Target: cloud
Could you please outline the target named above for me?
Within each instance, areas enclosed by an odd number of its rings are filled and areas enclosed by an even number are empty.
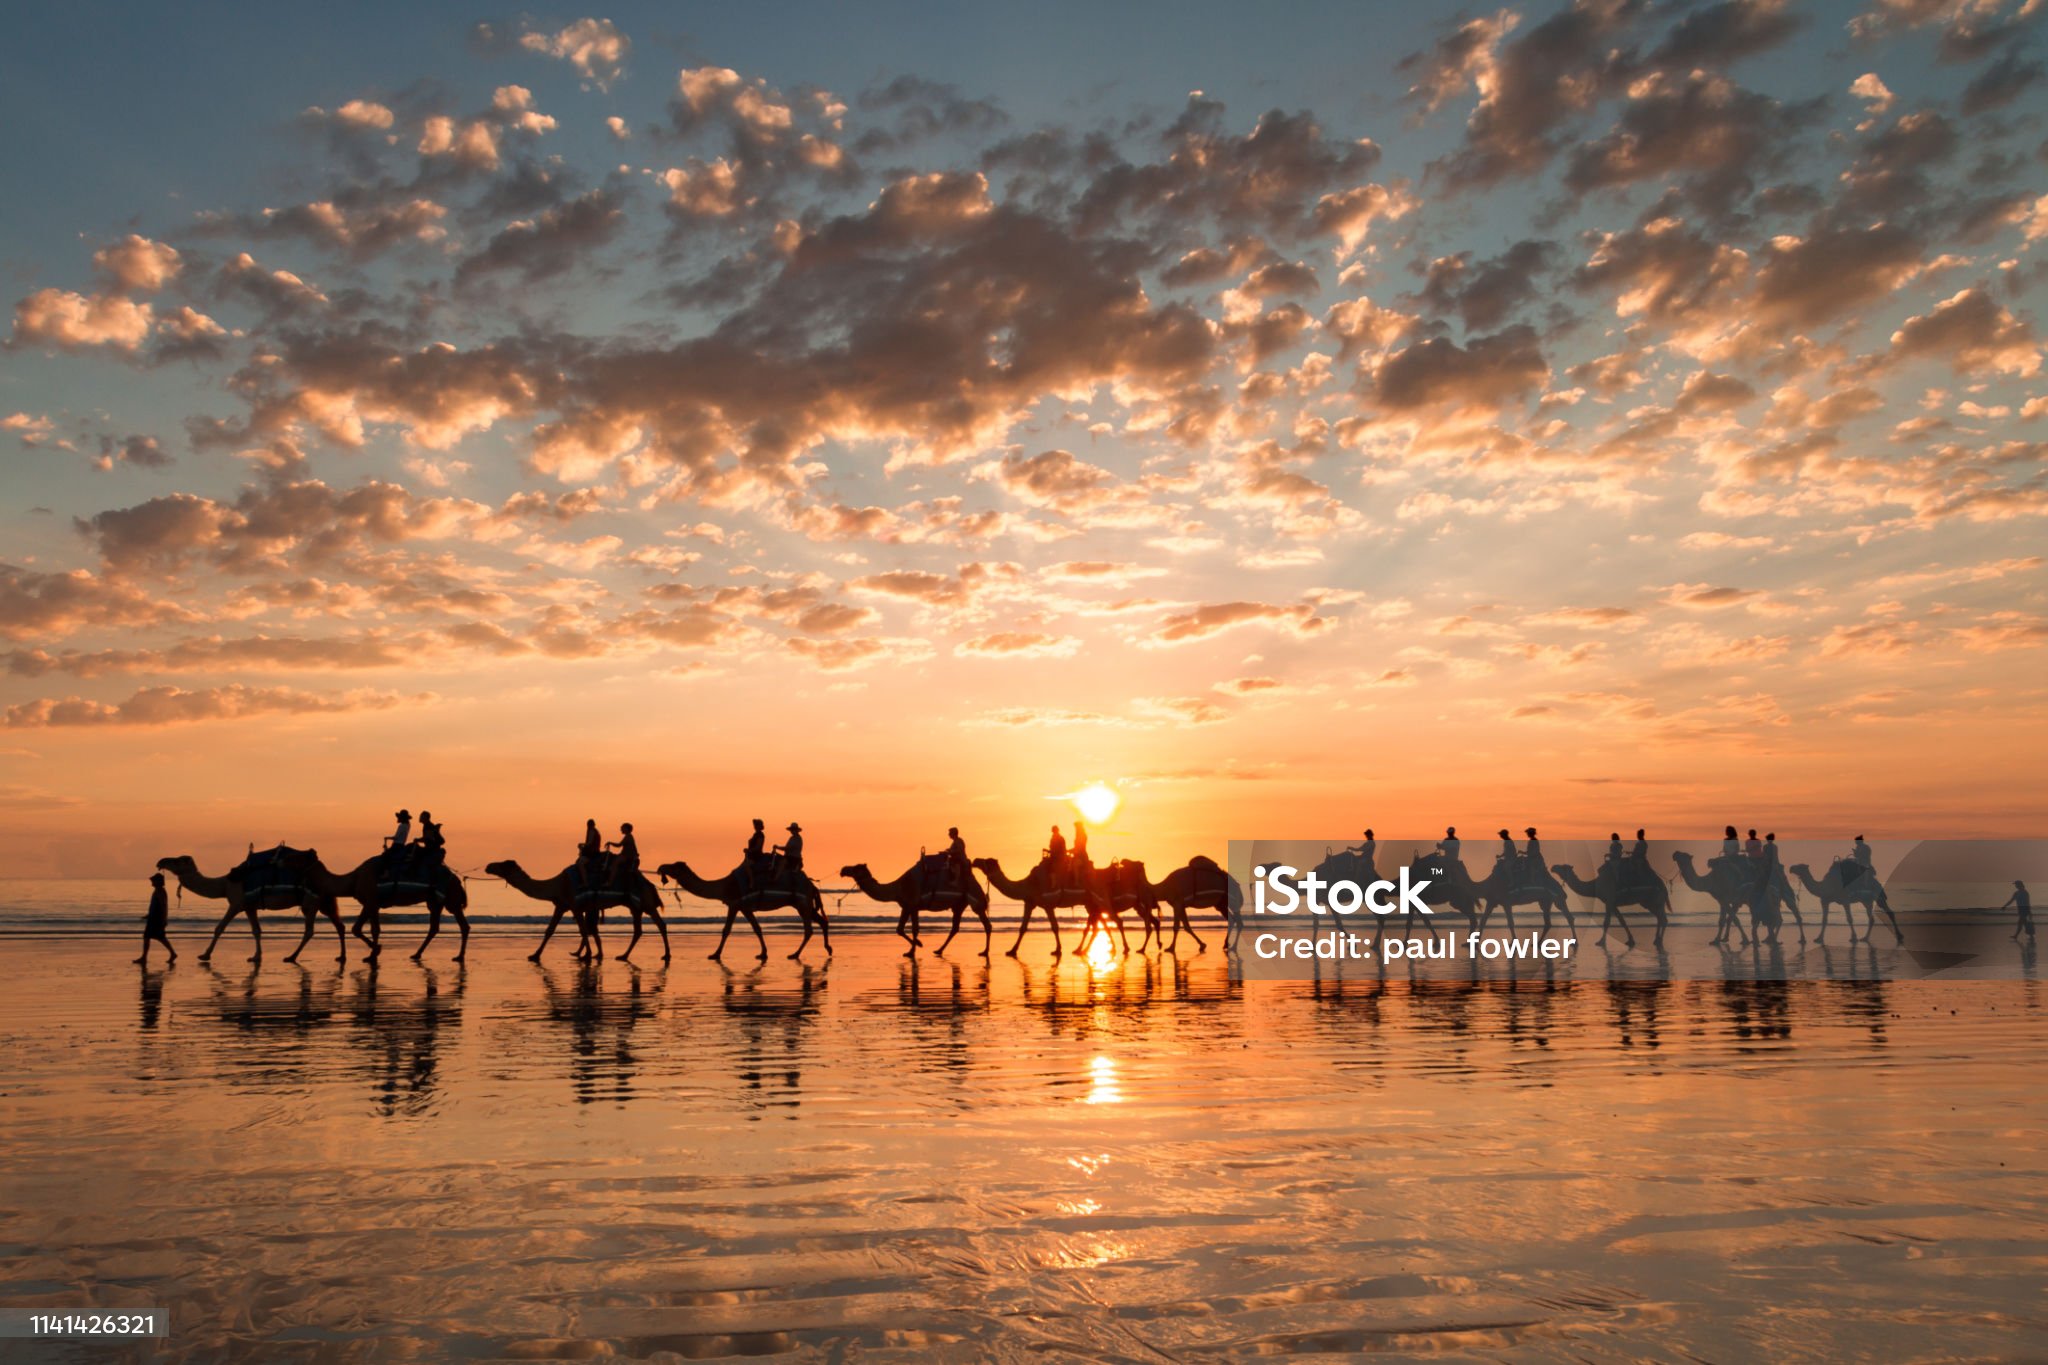
[[[1543,386],[1550,371],[1532,327],[1518,325],[1494,334],[1475,338],[1463,346],[1440,337],[1427,337],[1385,357],[1370,370],[1370,393],[1381,407],[1397,414],[1429,409],[1484,413],[1528,396]]]
[[[609,19],[585,17],[577,20],[552,33],[529,31],[519,37],[519,45],[525,50],[567,61],[582,76],[605,89],[621,75],[631,48],[631,40]]]
[[[1004,631],[979,636],[962,643],[955,650],[955,654],[966,657],[1017,658],[1058,658],[1071,657],[1080,649],[1081,641],[1073,636],[1057,636],[1039,632]]]
[[[1967,288],[1938,303],[1929,313],[1909,317],[1892,335],[1889,358],[1896,361],[1924,358],[1943,360],[1959,373],[1991,372],[2030,377],[2041,369],[2041,349],[2031,327],[2004,308],[1980,288]]]
[[[147,337],[153,320],[152,306],[115,295],[86,296],[55,288],[44,288],[31,294],[16,304],[10,347],[43,346],[64,350],[74,350],[104,346],[130,352],[136,351]]]
[[[141,689],[122,702],[108,703],[79,698],[39,699],[10,706],[0,716],[0,728],[29,729],[117,726],[158,726],[202,721],[241,719],[264,714],[329,714],[388,709],[405,703],[432,700],[430,693],[409,698],[390,692],[315,693],[280,687],[257,688],[234,684],[189,690],[168,686]]]
[[[138,588],[82,570],[49,573],[0,562],[0,637],[28,642],[60,638],[86,628],[138,627],[190,620],[193,614],[177,604],[153,599]]]
[[[1304,638],[1323,633],[1335,625],[1330,618],[1318,615],[1314,607],[1307,604],[1279,604],[1239,601],[1198,606],[1188,611],[1170,614],[1157,624],[1140,642],[1148,646],[1169,646],[1202,641],[1228,631],[1247,626],[1261,626]]]
[[[562,275],[581,264],[590,253],[616,238],[626,219],[617,193],[600,189],[546,210],[533,219],[517,220],[492,237],[484,247],[464,259],[457,267],[455,281],[459,288],[496,272],[512,272],[528,284]]]
[[[130,233],[120,241],[97,251],[92,261],[112,289],[134,292],[153,293],[159,291],[178,276],[182,268],[182,257],[176,248]]]

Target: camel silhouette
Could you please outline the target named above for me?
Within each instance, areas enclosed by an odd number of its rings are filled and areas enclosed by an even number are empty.
[[[1017,956],[1034,910],[1043,910],[1055,938],[1054,957],[1065,955],[1055,911],[1059,908],[1083,907],[1087,913],[1087,927],[1095,927],[1111,914],[1110,903],[1111,891],[1107,869],[1088,868],[1083,884],[1056,877],[1049,864],[1041,860],[1021,882],[1007,876],[995,858],[975,858],[971,865],[987,877],[993,890],[1024,904],[1024,913],[1016,939],[1006,956]],[[1116,925],[1122,934],[1121,920]]]
[[[822,933],[825,953],[832,954],[828,921],[820,894],[809,878],[799,873],[794,887],[786,882],[766,882],[743,865],[720,879],[706,880],[681,860],[659,866],[658,875],[666,882],[674,882],[689,894],[725,905],[726,915],[718,945],[708,960],[720,961],[736,918],[743,915],[757,937],[758,960],[765,961],[768,954],[756,912],[785,908],[795,909],[803,923],[803,939],[788,959],[797,961],[815,933]]]
[[[489,863],[484,869],[529,897],[550,903],[555,908],[538,947],[528,960],[538,962],[564,916],[573,916],[579,932],[578,958],[589,959],[602,955],[599,915],[606,906],[621,906],[631,911],[634,935],[619,960],[628,962],[644,931],[642,916],[652,917],[663,942],[663,962],[671,957],[666,925],[660,910],[660,890],[642,874],[626,887],[593,886],[573,863],[551,878],[537,879],[526,873],[515,859]]]
[[[469,899],[461,876],[438,862],[428,872],[423,865],[388,867],[382,855],[370,857],[350,872],[334,873],[319,865],[315,880],[331,898],[347,896],[362,907],[351,929],[355,936],[364,941],[373,957],[381,951],[381,909],[392,906],[426,905],[430,915],[427,933],[410,959],[416,963],[439,932],[444,910],[453,916],[460,931],[460,943],[453,962],[464,962],[470,930],[465,912]],[[366,936],[363,931],[366,921],[372,931]]]
[[[247,916],[256,949],[248,961],[259,962],[262,956],[262,936],[257,911],[298,908],[304,917],[304,935],[286,961],[295,962],[313,935],[317,915],[325,914],[334,925],[338,944],[337,961],[346,961],[346,937],[335,899],[305,878],[295,883],[278,883],[246,894],[242,879],[233,875],[214,877],[201,873],[191,855],[170,855],[157,860],[157,869],[170,872],[182,888],[204,898],[226,901],[228,908],[214,928],[208,947],[197,957],[202,964],[209,961],[224,931],[237,916]],[[317,857],[308,851],[307,857],[317,864]]]
[[[896,933],[907,940],[906,958],[914,955],[921,943],[920,914],[928,910],[937,913],[952,912],[951,930],[934,953],[942,956],[959,931],[965,912],[974,911],[984,930],[984,946],[979,956],[989,957],[992,928],[988,913],[989,897],[985,888],[970,873],[965,888],[946,884],[926,865],[932,857],[945,858],[943,853],[924,859],[887,884],[877,882],[865,862],[842,867],[840,875],[850,878],[858,889],[875,901],[896,905],[899,911]]]
[[[1873,873],[1859,864],[1836,858],[1823,878],[1815,880],[1807,863],[1792,864],[1789,870],[1822,905],[1822,933],[1825,929],[1830,904],[1842,904],[1845,921],[1849,924],[1852,942],[1856,937],[1851,907],[1862,904],[1866,911],[1867,919],[1864,936],[1866,940],[1874,930],[1876,910],[1885,912],[1899,944],[1904,942],[1903,932],[1889,904],[1884,888]]]
[[[1600,943],[1605,944],[1611,922],[1620,924],[1628,947],[1635,947],[1635,938],[1621,910],[1622,905],[1638,905],[1650,911],[1657,923],[1652,945],[1661,947],[1668,924],[1670,898],[1668,886],[1645,867],[1640,879],[1624,879],[1622,863],[1610,860],[1602,864],[1591,881],[1586,880],[1569,864],[1554,864],[1551,870],[1570,891],[1601,903],[1603,910]]]

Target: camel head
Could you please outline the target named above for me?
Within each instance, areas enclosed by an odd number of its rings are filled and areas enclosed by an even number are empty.
[[[662,884],[666,885],[673,880],[679,882],[683,873],[687,871],[687,864],[681,861],[662,864],[657,867],[657,876]]]
[[[1682,850],[1675,850],[1672,854],[1673,861],[1682,867],[1692,865],[1693,857],[1689,852]]]
[[[970,863],[971,867],[986,874],[1000,871],[1000,866],[995,858],[973,858]]]
[[[190,855],[169,855],[158,859],[155,865],[159,871],[168,871],[181,880],[188,876],[197,875],[196,860]]]
[[[864,863],[857,863],[844,866],[840,869],[839,875],[843,877],[856,878],[871,875],[868,865]]]
[[[517,860],[505,859],[486,864],[484,871],[488,875],[503,879],[522,874],[523,870]]]

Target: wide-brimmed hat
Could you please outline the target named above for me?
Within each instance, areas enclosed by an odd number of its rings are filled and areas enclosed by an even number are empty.
[[[1527,827],[1525,830],[1525,835],[1532,838],[1537,836],[1537,831],[1535,827]]]
[[[395,813],[395,818],[410,820],[411,816],[409,810],[401,809]]]
[[[787,827],[788,831],[793,832],[801,832],[801,825],[793,821]]]

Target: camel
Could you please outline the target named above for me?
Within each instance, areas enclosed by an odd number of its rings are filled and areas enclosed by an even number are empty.
[[[660,891],[642,875],[628,888],[586,887],[577,867],[573,863],[551,878],[537,879],[525,872],[516,859],[490,863],[484,869],[529,897],[553,904],[554,912],[530,961],[538,962],[565,914],[574,917],[580,937],[577,958],[601,957],[602,949],[598,920],[604,906],[625,906],[632,915],[634,935],[619,960],[627,961],[643,934],[642,916],[651,916],[662,938],[664,963],[671,957],[665,922],[660,912]]]
[[[1844,877],[1845,860],[1837,858],[1820,880],[1814,878],[1807,864],[1793,864],[1789,869],[1822,904],[1822,932],[1824,932],[1830,902],[1842,903],[1853,941],[1857,936],[1853,923],[1852,906],[1863,904],[1867,917],[1865,939],[1874,931],[1875,915],[1879,908],[1885,913],[1900,945],[1904,942],[1903,932],[1890,906],[1883,887],[1874,874],[1852,862],[1846,864],[1853,871],[1850,880]]]
[[[988,878],[992,889],[1024,904],[1024,913],[1016,939],[1006,956],[1017,956],[1035,908],[1043,910],[1055,937],[1054,957],[1064,956],[1055,910],[1059,908],[1085,907],[1090,927],[1111,912],[1107,869],[1089,868],[1085,885],[1055,880],[1052,870],[1043,860],[1020,882],[1005,875],[996,858],[973,859],[972,866]],[[1117,920],[1118,933],[1122,934],[1121,920]],[[1123,945],[1128,952],[1127,936]]]
[[[1485,879],[1474,882],[1464,870],[1461,863],[1454,866],[1454,877],[1464,880],[1470,888],[1470,893],[1484,904],[1477,927],[1483,929],[1494,908],[1502,908],[1506,916],[1510,934],[1514,931],[1513,910],[1517,904],[1536,904],[1543,912],[1542,931],[1547,934],[1550,928],[1552,907],[1562,912],[1568,927],[1576,934],[1576,924],[1562,886],[1548,875],[1538,879],[1522,875],[1519,866],[1510,866],[1506,858],[1497,860]]]
[[[726,916],[717,947],[708,957],[719,962],[737,917],[743,915],[756,935],[760,962],[768,957],[765,941],[755,911],[792,908],[800,915],[804,930],[803,939],[788,958],[797,961],[815,933],[822,933],[825,953],[832,954],[829,927],[821,896],[807,875],[797,872],[798,887],[781,884],[765,884],[744,865],[721,878],[709,881],[696,874],[684,861],[661,864],[657,872],[664,882],[674,882],[689,894],[725,905]]]
[[[1410,882],[1421,887],[1417,894],[1426,905],[1448,906],[1465,916],[1475,931],[1483,925],[1482,909],[1490,914],[1490,907],[1483,906],[1479,885],[1471,880],[1460,861],[1448,861],[1440,853],[1419,853],[1412,860],[1409,868]],[[1513,928],[1512,904],[1506,907],[1510,932]],[[1445,875],[1439,876],[1437,870],[1440,866],[1446,869]],[[1432,922],[1432,937],[1435,930]]]
[[[1683,850],[1675,850],[1672,857],[1688,887],[1715,900],[1720,911],[1716,931],[1710,943],[1723,943],[1732,929],[1740,938],[1738,946],[1746,946],[1751,939],[1743,930],[1739,912],[1746,906],[1750,907],[1753,920],[1756,913],[1752,901],[1755,888],[1748,878],[1718,862],[1709,864],[1709,872],[1703,875],[1697,870],[1693,855]],[[1796,894],[1781,873],[1777,877],[1778,902],[1791,911],[1803,943],[1807,937]],[[1825,933],[1825,908],[1820,935]]]
[[[454,917],[462,938],[453,962],[464,962],[470,929],[464,912],[469,902],[462,878],[443,864],[434,863],[430,881],[402,879],[423,875],[419,865],[402,865],[387,871],[384,855],[373,856],[348,873],[335,873],[321,867],[318,872],[323,890],[332,898],[347,896],[362,906],[351,931],[366,943],[373,958],[381,951],[381,908],[425,904],[430,911],[429,929],[410,960],[418,963],[427,947],[438,934],[444,909]],[[371,925],[371,935],[362,933],[365,920]]]
[[[1623,863],[1610,859],[1601,865],[1590,882],[1579,875],[1574,867],[1563,863],[1552,865],[1551,871],[1572,892],[1599,902],[1603,908],[1600,943],[1605,944],[1611,921],[1622,926],[1628,947],[1635,947],[1634,935],[1620,909],[1621,905],[1638,905],[1650,911],[1657,922],[1653,945],[1661,948],[1668,925],[1670,898],[1668,886],[1644,865],[1641,879],[1623,879]]]
[[[226,927],[239,915],[247,915],[255,948],[249,962],[261,961],[262,943],[257,911],[300,908],[306,926],[301,941],[285,961],[295,962],[314,933],[316,915],[325,913],[336,928],[338,947],[337,961],[346,961],[346,939],[335,900],[311,885],[280,884],[261,889],[252,900],[244,895],[242,882],[232,875],[211,878],[200,872],[190,855],[173,855],[158,859],[156,868],[172,873],[182,889],[206,898],[226,901],[229,907],[215,927],[207,949],[198,956],[199,962],[209,961]],[[317,867],[317,856],[308,851],[307,855]]]
[[[913,956],[920,943],[919,918],[922,911],[952,911],[951,930],[935,952],[941,957],[959,931],[964,913],[972,909],[984,927],[984,946],[979,955],[988,958],[992,929],[988,913],[989,899],[986,889],[970,874],[965,889],[930,884],[921,874],[922,861],[888,884],[877,883],[866,863],[858,863],[842,868],[840,875],[851,879],[862,892],[874,900],[896,905],[900,911],[896,932],[908,941],[905,957]]]
[[[1121,921],[1124,912],[1133,911],[1138,915],[1144,928],[1138,950],[1141,954],[1156,935],[1163,949],[1165,941],[1159,913],[1159,897],[1148,877],[1142,860],[1117,859],[1104,870],[1108,917],[1114,919],[1121,936],[1124,930]],[[1086,951],[1086,946],[1095,932],[1107,932],[1100,928],[1101,916],[1091,918],[1077,951]],[[1124,951],[1129,951],[1126,935]]]
[[[1196,941],[1198,951],[1206,951],[1206,944],[1194,930],[1187,913],[1193,908],[1214,909],[1226,923],[1225,946],[1227,951],[1241,927],[1242,887],[1224,868],[1205,856],[1197,855],[1188,864],[1169,873],[1163,881],[1150,884],[1150,895],[1170,906],[1174,917],[1173,941],[1163,945],[1167,952],[1174,952],[1183,929]]]

